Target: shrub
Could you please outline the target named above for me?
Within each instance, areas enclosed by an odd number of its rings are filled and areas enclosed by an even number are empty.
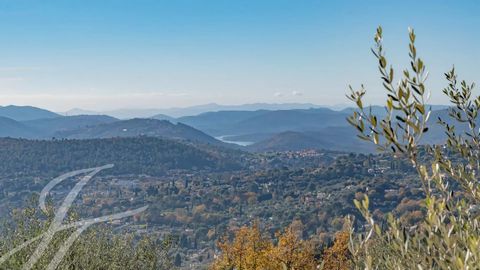
[[[116,233],[107,225],[97,225],[87,230],[75,241],[61,261],[58,269],[110,270],[117,269],[172,269],[170,254],[172,239],[161,240],[139,236],[133,233]],[[38,236],[46,231],[53,216],[53,211],[51,206],[46,218],[42,218],[43,214],[35,207],[28,207],[12,212],[10,221],[0,228],[0,259],[6,253],[25,242]],[[52,242],[38,262],[34,265],[33,269],[46,269],[56,252],[74,230],[66,230],[56,233]],[[39,239],[26,248],[16,253],[0,265],[0,269],[23,269],[23,266],[32,254],[38,244]],[[69,216],[70,221],[76,220],[74,213]]]

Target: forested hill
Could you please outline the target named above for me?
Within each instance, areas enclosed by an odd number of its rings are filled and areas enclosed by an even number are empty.
[[[11,105],[7,106],[0,106],[0,116],[10,118],[17,121],[24,121],[40,119],[55,118],[61,116],[53,112],[43,109],[35,107],[29,106],[20,106]]]
[[[79,128],[55,133],[54,137],[60,138],[77,139],[111,138],[114,137],[135,137],[139,136],[160,137],[171,139],[187,140],[219,145],[223,145],[225,144],[208,135],[196,129],[181,123],[174,124],[166,120],[146,119],[136,119],[118,121],[96,125],[86,126]]]
[[[98,166],[112,163],[116,166],[108,173],[112,174],[134,174],[163,175],[166,170],[179,169],[218,171],[236,170],[241,168],[241,157],[248,154],[233,150],[228,150],[223,148],[204,145],[198,145],[171,140],[143,137],[121,138],[74,140],[32,140],[4,138],[0,139],[0,170],[3,175],[36,174],[42,175]]]
[[[0,137],[14,137],[31,138],[32,136],[32,129],[23,124],[19,122],[12,119],[6,117],[0,116]]]

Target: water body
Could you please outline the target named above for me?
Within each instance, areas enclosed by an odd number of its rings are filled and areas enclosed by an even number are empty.
[[[225,135],[221,136],[215,137],[216,139],[226,143],[230,143],[235,144],[242,146],[247,146],[252,144],[255,142],[239,141],[234,141],[228,140],[228,137],[231,137],[236,135]]]

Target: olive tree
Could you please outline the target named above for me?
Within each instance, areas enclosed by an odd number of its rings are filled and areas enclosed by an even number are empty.
[[[364,103],[366,91],[363,85],[357,90],[350,87],[351,92],[346,96],[356,104],[357,110],[346,120],[357,129],[359,137],[374,144],[379,151],[392,153],[395,157],[408,159],[417,172],[424,194],[425,216],[416,226],[408,226],[389,213],[387,228],[381,228],[372,217],[367,196],[362,200],[353,202],[366,220],[364,234],[351,234],[350,248],[356,269],[478,269],[480,264],[480,227],[478,211],[480,200],[480,185],[478,173],[480,166],[480,138],[477,119],[480,108],[480,98],[473,95],[474,85],[463,81],[459,82],[454,67],[445,74],[447,85],[443,92],[451,102],[447,119],[430,119],[431,108],[427,105],[430,93],[425,84],[428,75],[425,64],[418,55],[415,43],[416,35],[413,29],[409,29],[409,50],[410,66],[398,75],[388,63],[382,43],[383,37],[382,28],[378,27],[374,39],[375,45],[372,51],[377,59],[382,84],[386,91],[386,116],[381,117],[374,115]],[[432,146],[422,141],[433,125],[440,125],[445,131],[445,141]]]

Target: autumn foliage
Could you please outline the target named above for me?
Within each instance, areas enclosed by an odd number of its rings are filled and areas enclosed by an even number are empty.
[[[275,235],[275,240],[264,236],[261,232],[258,224],[255,224],[251,227],[244,226],[235,232],[234,240],[230,241],[226,238],[218,244],[221,252],[220,256],[216,260],[211,267],[212,270],[225,270],[229,269],[248,270],[275,270],[279,269],[292,270],[303,270],[316,269],[319,264],[315,257],[313,242],[302,240],[291,226],[284,231]]]
[[[349,247],[350,233],[346,231],[341,231],[336,234],[334,245],[324,251],[323,258],[323,269],[334,270],[348,270],[352,268],[351,253],[350,255]]]

